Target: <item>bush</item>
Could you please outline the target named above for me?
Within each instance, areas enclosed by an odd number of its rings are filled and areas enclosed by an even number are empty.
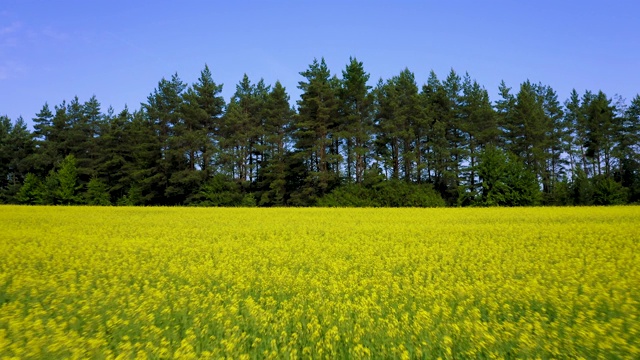
[[[592,179],[593,183],[593,204],[598,205],[619,205],[627,203],[628,193],[627,189],[610,177],[601,176],[597,176]]]
[[[480,155],[480,160],[478,166],[478,175],[481,181],[482,193],[477,197],[476,204],[482,206],[528,206],[537,205],[540,200],[540,189],[535,174],[527,169],[523,163],[514,155],[497,148],[487,148]]]
[[[428,184],[413,184],[398,180],[388,180],[386,181],[376,182],[369,187],[355,184],[343,185],[335,189],[330,193],[324,196],[317,201],[316,205],[327,207],[444,207],[445,203],[441,196]]]
[[[231,179],[221,174],[218,174],[208,180],[205,184],[201,186],[198,192],[191,201],[190,205],[203,206],[231,207],[236,206],[255,206],[256,201],[252,194],[250,197],[245,196],[238,185]]]

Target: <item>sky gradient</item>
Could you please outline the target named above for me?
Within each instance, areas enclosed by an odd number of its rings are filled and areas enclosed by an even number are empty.
[[[526,79],[552,86],[563,102],[574,87],[578,92],[602,90],[610,97],[618,93],[629,101],[640,91],[640,1],[268,1],[55,1],[3,0],[0,6],[0,115],[7,115],[14,120],[21,115],[29,122],[47,101],[51,107],[77,95],[82,103],[95,94],[105,112],[110,105],[118,112],[126,105],[137,110],[161,80],[177,72],[181,79],[190,84],[196,81],[205,64],[209,65],[215,82],[224,84],[223,95],[227,101],[245,72],[254,83],[262,77],[268,85],[280,80],[290,93],[292,105],[299,97],[298,83],[300,75],[315,58],[324,57],[331,71],[340,75],[351,55],[363,62],[373,85],[381,78],[388,79],[407,67],[414,72],[419,85],[425,83],[432,69],[442,80],[452,68],[461,74],[467,72],[489,91],[492,101],[497,100],[497,88],[502,79],[515,90]]]

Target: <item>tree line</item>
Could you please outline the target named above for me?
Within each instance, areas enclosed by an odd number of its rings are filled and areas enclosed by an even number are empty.
[[[245,74],[228,103],[221,95],[222,85],[214,82],[210,69],[205,66],[196,82],[188,86],[176,74],[160,81],[138,110],[104,111],[95,96],[83,103],[76,97],[52,108],[46,103],[33,119],[32,132],[22,118],[0,117],[0,203],[34,204],[252,206],[452,206],[598,205],[636,203],[640,200],[640,96],[636,95],[629,105],[619,95],[611,98],[601,91],[572,92],[562,104],[553,88],[526,80],[515,90],[501,82],[498,100],[491,102],[487,90],[466,74],[462,76],[453,70],[441,81],[433,71],[421,87],[409,68],[371,87],[363,63],[352,57],[339,76],[331,73],[324,60],[315,60],[300,75],[300,98],[292,108],[289,95],[280,82],[268,86],[263,80],[252,82]]]

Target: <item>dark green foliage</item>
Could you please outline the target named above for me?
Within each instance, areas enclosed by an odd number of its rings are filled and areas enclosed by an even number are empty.
[[[210,178],[206,183],[202,185],[191,204],[201,206],[242,206],[251,201],[250,197],[246,199],[239,186],[233,179],[221,174],[217,174]],[[255,206],[255,200],[254,198],[252,206]]]
[[[43,194],[44,190],[43,185],[39,178],[33,173],[28,173],[25,178],[24,182],[16,196],[16,199],[19,204],[34,205],[43,204]]]
[[[573,199],[573,205],[593,205],[593,197],[594,193],[593,184],[587,176],[586,172],[581,168],[577,168],[574,174],[571,186],[571,190]]]
[[[13,203],[17,201],[15,197],[22,184],[30,168],[28,158],[32,155],[35,150],[34,143],[23,119],[19,117],[13,125],[7,116],[0,116],[0,203]]]
[[[58,178],[57,173],[52,169],[45,178],[43,183],[41,199],[43,205],[55,205],[59,204],[59,200],[58,191],[60,185]]]
[[[426,85],[423,86],[421,95],[427,112],[426,148],[423,155],[429,182],[433,184],[435,188],[450,205],[457,202],[456,197],[460,183],[460,165],[464,154],[461,148],[464,137],[461,130],[460,115],[459,78],[455,72],[450,72],[446,86],[438,80],[434,72],[432,70]]]
[[[135,184],[132,184],[127,191],[126,194],[119,198],[118,199],[116,204],[119,206],[132,206],[143,205],[143,198],[141,190],[139,186]]]
[[[342,73],[341,87],[338,91],[339,99],[339,111],[341,119],[339,126],[339,136],[342,140],[342,154],[345,161],[346,172],[345,176],[346,182],[361,183],[370,157],[370,147],[373,134],[373,98],[370,92],[371,87],[367,85],[370,75],[364,71],[363,63],[354,58],[350,58],[350,62]]]
[[[461,100],[462,104],[460,110],[462,122],[461,127],[465,141],[466,140],[468,161],[465,167],[463,164],[462,174],[464,178],[464,185],[458,187],[457,201],[458,205],[469,205],[475,195],[479,191],[478,184],[478,179],[476,171],[476,166],[478,162],[478,157],[484,147],[491,146],[497,146],[498,141],[498,137],[500,133],[497,122],[497,117],[491,105],[487,91],[474,81],[473,82],[467,73],[462,86],[462,95]]]
[[[476,200],[476,204],[483,206],[529,206],[538,205],[540,198],[540,194],[539,185],[534,174],[515,156],[495,147],[488,147],[479,155],[479,162],[477,171],[481,182],[482,191]]]
[[[85,194],[85,203],[88,205],[106,206],[111,205],[110,195],[107,190],[106,184],[104,184],[99,178],[93,177],[87,185],[87,190]]]
[[[574,200],[572,193],[572,185],[566,177],[561,181],[556,182],[550,192],[546,192],[542,194],[542,204],[546,205],[555,206],[562,206],[573,205]]]
[[[328,194],[319,199],[316,205],[328,207],[441,207],[445,206],[445,202],[430,184],[413,184],[398,180],[391,180],[387,181],[381,181],[370,185],[358,184],[349,184],[338,187]]]
[[[221,119],[224,112],[225,101],[220,95],[223,85],[217,85],[213,80],[210,68],[206,64],[197,82],[187,89],[183,96],[184,103],[182,109],[185,120],[185,128],[183,134],[184,144],[187,149],[189,169],[194,170],[200,169],[203,173],[202,179],[208,179],[215,169],[216,163],[220,156],[218,146],[221,140]]]
[[[288,170],[286,159],[291,156],[287,151],[287,145],[291,140],[292,125],[295,112],[290,106],[289,97],[280,82],[277,82],[266,98],[263,115],[264,116],[263,159],[258,175],[258,187],[261,192],[258,205],[265,206],[282,206],[286,204],[287,188],[287,179]]]
[[[113,202],[125,196],[132,180],[132,175],[134,168],[135,153],[133,153],[136,142],[142,139],[135,139],[135,134],[132,128],[132,120],[133,116],[125,106],[125,109],[115,116],[111,115],[106,117],[106,122],[101,124],[100,135],[96,140],[99,151],[97,156],[95,172],[99,175],[99,180],[105,183],[109,196],[109,201]]]
[[[375,102],[377,109],[375,124],[377,132],[376,141],[376,154],[384,171],[391,179],[402,179],[407,182],[415,181],[420,182],[424,180],[422,161],[424,138],[427,134],[427,115],[423,106],[423,100],[419,94],[414,74],[406,68],[400,74],[385,82],[380,81],[375,91]]]
[[[621,182],[622,186],[628,189],[628,201],[631,203],[640,203],[640,162],[634,159],[627,159],[622,160],[620,170],[616,175],[616,180]]]
[[[593,205],[621,205],[627,203],[628,189],[624,187],[613,179],[605,176],[600,175],[592,178],[593,186]]]
[[[298,87],[302,92],[301,98],[298,102],[298,117],[292,134],[297,150],[296,154],[308,169],[304,185],[293,196],[298,199],[298,204],[312,204],[316,198],[330,191],[339,182],[339,165],[341,158],[339,153],[338,112],[339,101],[338,96],[339,81],[332,77],[324,59],[319,60],[315,59],[308,69],[300,73],[306,81],[300,81]]]
[[[369,189],[357,184],[346,184],[335,189],[330,193],[324,196],[317,201],[317,206],[328,207],[378,207],[380,206],[377,200],[372,197],[373,192]]]
[[[76,162],[76,158],[72,155],[68,155],[60,165],[56,175],[58,185],[55,191],[56,200],[65,205],[70,205],[79,203],[80,199],[78,195],[78,190],[81,188],[78,185],[78,172]]]
[[[252,82],[246,74],[238,84],[228,106],[220,95],[223,86],[215,83],[206,64],[195,84],[186,84],[176,75],[160,81],[139,110],[115,112],[110,108],[104,112],[95,95],[85,102],[76,97],[50,108],[46,103],[34,117],[32,133],[21,117],[14,122],[0,115],[0,203],[42,204],[244,206],[443,206],[608,205],[640,202],[640,95],[627,104],[620,96],[608,97],[602,92],[571,93],[563,107],[552,87],[526,80],[512,91],[503,81],[499,87],[499,99],[492,104],[487,91],[467,74],[462,77],[452,69],[441,82],[432,70],[425,84],[420,84],[408,68],[389,79],[380,79],[373,90],[363,63],[351,57],[340,78],[332,74],[324,60],[315,60],[301,74],[300,95],[295,109],[282,83]]]

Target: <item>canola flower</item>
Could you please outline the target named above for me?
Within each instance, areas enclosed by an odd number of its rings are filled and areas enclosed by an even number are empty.
[[[640,359],[640,207],[582,208],[456,209],[244,209],[40,207],[1,206],[0,211],[0,359],[37,358],[114,359],[298,359],[385,358],[396,359],[533,358]]]

